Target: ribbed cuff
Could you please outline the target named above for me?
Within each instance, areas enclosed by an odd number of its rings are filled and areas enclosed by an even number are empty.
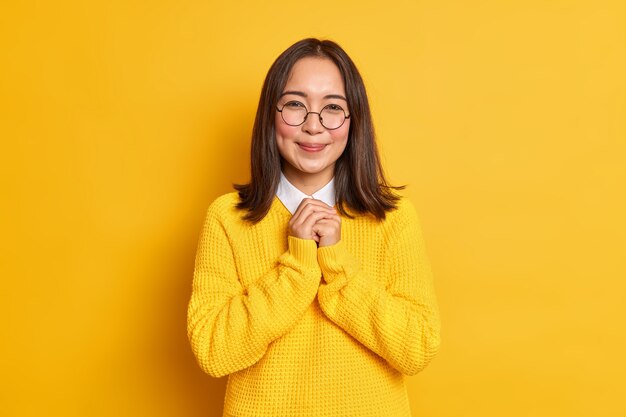
[[[347,255],[344,243],[341,240],[333,245],[318,248],[317,253],[318,262],[323,272],[338,273],[342,271],[344,264],[347,260]]]
[[[302,239],[292,236],[288,236],[288,249],[290,254],[298,261],[308,268],[312,268],[317,267],[317,246],[315,241],[311,239]]]

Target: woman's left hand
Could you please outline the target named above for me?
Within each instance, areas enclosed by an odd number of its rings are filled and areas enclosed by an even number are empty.
[[[312,230],[319,238],[318,246],[320,247],[333,245],[339,242],[341,238],[341,217],[336,213],[319,220],[313,225]]]

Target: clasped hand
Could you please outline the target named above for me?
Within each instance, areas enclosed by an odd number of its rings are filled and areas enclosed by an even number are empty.
[[[336,210],[323,202],[312,198],[304,198],[290,220],[288,226],[288,235],[303,239],[311,239],[316,241],[319,247],[329,246],[339,242],[341,235],[341,219]]]

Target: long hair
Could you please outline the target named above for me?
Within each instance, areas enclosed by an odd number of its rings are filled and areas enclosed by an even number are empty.
[[[272,65],[263,84],[252,133],[251,156],[251,181],[247,184],[233,184],[239,195],[239,202],[236,207],[247,211],[243,218],[254,223],[260,221],[268,212],[274,198],[280,180],[281,158],[276,141],[275,120],[276,106],[286,84],[292,68],[297,61],[306,57],[317,57],[329,59],[337,66],[342,76],[351,120],[346,148],[336,162],[334,176],[337,209],[343,216],[354,217],[348,211],[360,214],[370,214],[380,220],[385,218],[387,212],[396,208],[400,197],[393,191],[406,188],[402,186],[395,187],[388,184],[385,178],[376,145],[374,129],[364,82],[354,63],[342,48],[333,41],[308,38],[296,43],[283,52]]]

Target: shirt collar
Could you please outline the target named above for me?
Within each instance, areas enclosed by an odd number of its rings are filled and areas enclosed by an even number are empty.
[[[276,195],[282,203],[288,210],[293,215],[301,202],[304,198],[313,198],[321,201],[332,207],[335,205],[335,198],[334,177],[323,187],[311,195],[307,195],[298,189],[292,184],[287,179],[281,171],[279,184],[277,188]]]

